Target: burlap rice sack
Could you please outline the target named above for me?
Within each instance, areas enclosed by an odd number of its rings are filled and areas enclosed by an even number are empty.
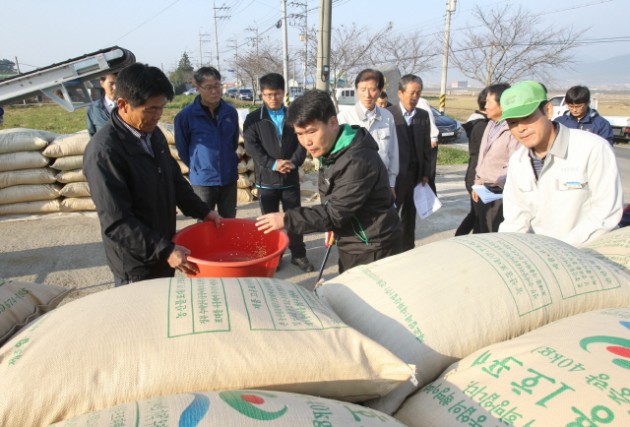
[[[18,185],[0,189],[0,205],[17,203],[33,201],[48,200],[54,199],[60,197],[60,186],[56,184],[34,184],[32,185]]]
[[[60,199],[53,199],[51,200],[44,200],[0,205],[0,215],[32,214],[40,214],[58,212],[60,211]]]
[[[72,182],[87,182],[87,179],[84,174],[82,169],[82,168],[64,171],[60,171],[55,177],[57,182],[66,184]]]
[[[24,151],[22,152],[15,152],[3,154],[0,154],[0,172],[5,171],[12,171],[26,169],[42,168],[48,165],[49,161],[50,160],[37,151]]]
[[[485,346],[521,335],[557,319],[595,309],[630,306],[630,273],[617,265],[601,260],[556,239],[530,234],[491,233],[458,237],[429,244],[390,258],[352,269],[324,284],[318,292],[344,322],[377,341],[408,363],[416,365],[420,385],[430,382],[452,363]],[[415,388],[405,384],[384,399],[369,403],[372,407],[391,414]]]
[[[257,427],[337,426],[350,427],[404,427],[401,423],[393,418],[374,410],[353,404],[307,395],[275,391],[251,390],[234,390],[217,392],[200,392],[165,396],[139,402],[129,403],[55,424],[56,427],[112,427],[112,420],[116,420],[116,427],[157,426],[163,427],[217,427]]]
[[[77,155],[83,155],[85,149],[91,138],[87,131],[83,131],[74,134],[60,135],[55,138],[42,152],[43,155],[50,158],[56,158]]]
[[[168,144],[170,145],[174,145],[175,143],[175,136],[174,125],[169,123],[164,122],[160,122],[159,121],[158,126],[163,133],[165,137]]]
[[[21,128],[11,128],[13,129],[0,130],[0,154],[28,151],[40,151],[47,146],[48,142],[52,140],[56,135],[56,134],[50,132]]]
[[[44,168],[26,169],[11,171],[0,172],[0,188],[4,188],[17,185],[32,184],[51,184],[55,182],[55,176],[54,172],[51,168],[45,167]]]
[[[630,226],[617,229],[600,236],[580,248],[584,250],[604,258],[630,269]]]
[[[411,427],[506,426],[565,426],[570,427],[593,426],[630,426],[630,308],[590,312],[563,319],[515,339],[480,349],[452,366],[436,380],[408,399],[396,414],[396,418]]]
[[[63,198],[60,203],[60,210],[64,212],[89,211],[93,211],[97,210],[91,197],[72,197],[70,198]]]
[[[72,198],[81,197],[90,197],[90,191],[89,186],[87,182],[74,182],[66,184],[60,189],[59,194],[64,197]]]
[[[359,401],[385,394],[410,377],[413,370],[383,347],[340,322],[317,298],[300,286],[276,279],[249,278],[237,279],[188,279],[179,277],[141,282],[92,294],[70,302],[41,318],[0,349],[0,426],[29,426],[44,425],[121,404],[170,394],[233,389],[262,388],[302,393],[350,401]]]
[[[77,169],[81,169],[83,164],[83,155],[71,155],[73,156],[60,157],[55,159],[51,166],[53,168],[61,171],[65,171]]]
[[[34,319],[55,308],[71,290],[56,286],[10,280],[0,279],[0,345],[7,341],[16,331]]]

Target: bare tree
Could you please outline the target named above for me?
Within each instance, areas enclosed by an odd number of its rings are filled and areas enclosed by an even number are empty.
[[[423,36],[418,32],[411,34],[400,35],[389,31],[377,46],[371,57],[371,61],[373,66],[377,67],[389,64],[397,64],[402,75],[407,74],[431,70],[435,67],[437,63],[435,59],[441,54],[438,42],[430,37]]]
[[[486,85],[501,81],[513,82],[524,77],[546,80],[550,69],[555,68],[567,68],[574,62],[571,51],[578,46],[580,38],[584,31],[575,31],[571,28],[548,27],[539,29],[539,17],[519,7],[515,9],[509,5],[503,7],[486,10],[476,6],[472,14],[476,20],[476,24],[465,30],[456,47],[451,46],[451,61],[464,75]]]
[[[255,98],[258,91],[258,79],[263,75],[267,73],[274,72],[282,73],[282,64],[281,49],[278,43],[271,43],[268,38],[256,39],[244,52],[239,51],[238,56],[231,61],[232,65],[240,71],[243,81],[251,82]]]
[[[349,26],[342,25],[334,29],[331,42],[330,62],[331,82],[331,89],[334,100],[335,90],[340,80],[345,80],[348,84],[357,72],[366,68],[381,68],[394,64],[398,66],[403,74],[424,71],[434,67],[430,62],[435,55],[439,53],[431,45],[431,41],[418,34],[409,37],[408,33],[405,37],[393,33],[392,24],[388,23],[385,27],[375,32],[371,31],[366,27],[358,27],[354,23]],[[318,35],[315,28],[311,28],[309,32],[309,60],[308,69],[313,71],[312,77],[319,78],[315,74],[317,58],[317,45]]]

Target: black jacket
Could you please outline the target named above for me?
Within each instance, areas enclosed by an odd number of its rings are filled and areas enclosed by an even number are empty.
[[[299,143],[292,126],[284,125],[281,140],[278,136],[275,126],[265,106],[248,114],[243,125],[243,133],[246,151],[254,159],[256,182],[256,186],[264,188],[285,188],[299,185],[298,167],[302,165],[306,157],[306,151]],[[293,171],[283,174],[272,170],[273,165],[278,159],[291,161],[296,167]]]
[[[476,168],[480,150],[481,140],[489,119],[480,118],[464,123],[462,126],[465,130],[467,134],[469,142],[468,146],[469,148],[469,158],[467,170],[465,176],[465,185],[469,193],[471,193],[476,174]]]
[[[411,186],[412,189],[417,184],[421,182],[423,176],[430,176],[432,168],[431,163],[430,119],[427,112],[421,108],[417,108],[413,117],[411,126],[414,137],[414,143],[413,147],[408,136],[408,126],[401,109],[400,105],[396,104],[388,108],[394,117],[396,128],[399,147],[399,173],[397,177],[397,194],[400,184],[408,185],[410,177],[406,175],[409,168],[409,160],[411,156],[411,150],[414,150],[418,160],[418,174]]]
[[[386,169],[378,153],[378,146],[368,131],[357,126],[350,127],[357,132],[352,139],[344,144],[343,138],[351,128],[347,125],[343,125],[341,135],[330,154],[320,158],[321,164],[319,175],[319,191],[322,204],[318,206],[291,209],[285,213],[285,225],[287,229],[300,234],[321,231],[334,231],[339,250],[352,254],[370,252],[385,248],[390,248],[400,236],[400,220],[396,211]]]
[[[183,176],[178,164],[171,155],[163,134],[157,127],[151,137],[154,158],[146,152],[137,138],[114,115],[93,137],[86,148],[83,167],[99,217],[103,241],[109,266],[116,277],[137,280],[173,276],[173,271],[166,261],[174,247],[171,240],[176,231],[176,207],[180,208],[185,215],[201,219],[209,213],[209,207],[199,199]]]

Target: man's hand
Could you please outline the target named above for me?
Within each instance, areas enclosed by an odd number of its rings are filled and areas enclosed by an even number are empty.
[[[190,250],[182,246],[176,245],[167,260],[169,266],[173,268],[186,274],[197,274],[199,271],[197,265],[187,260],[187,255],[190,255]]]
[[[421,182],[424,186],[425,185],[429,183],[429,177],[427,176],[423,176],[421,180]]]
[[[432,150],[434,148],[436,148],[438,147],[438,142],[437,140],[432,140],[431,143]]]
[[[262,231],[266,234],[272,231],[276,230],[280,230],[284,228],[284,212],[277,212],[264,215],[257,218],[256,226],[259,231]]]
[[[221,222],[222,218],[216,211],[210,211],[203,220],[204,221],[213,221],[217,227],[217,228],[221,226]]]
[[[289,160],[279,159],[276,162],[276,171],[283,174],[287,173],[295,169],[295,165]]]
[[[472,190],[471,194],[472,200],[476,203],[480,202],[479,201],[479,197],[475,190]]]

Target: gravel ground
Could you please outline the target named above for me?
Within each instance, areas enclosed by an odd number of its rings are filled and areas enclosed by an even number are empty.
[[[95,213],[65,213],[20,217],[0,217],[0,277],[18,280],[57,285],[76,289],[65,301],[106,289],[113,286],[111,272],[107,266],[101,239],[98,219]],[[416,244],[418,246],[453,236],[456,228],[469,209],[469,200],[463,184],[465,165],[452,165],[438,167],[437,185],[438,193],[443,206],[438,212],[424,220],[417,219]],[[290,254],[285,254],[281,268],[275,276],[309,288],[314,286],[325,252],[322,232],[305,236],[308,257],[315,267],[315,272],[305,273],[290,263]],[[260,213],[257,202],[238,205],[237,218],[255,218]],[[333,248],[322,277],[328,279],[337,275],[337,253]],[[194,220],[180,216],[178,220],[178,229],[194,223]],[[303,200],[304,206],[320,203],[317,197]],[[305,178],[312,183],[316,178],[316,174],[310,174]]]

